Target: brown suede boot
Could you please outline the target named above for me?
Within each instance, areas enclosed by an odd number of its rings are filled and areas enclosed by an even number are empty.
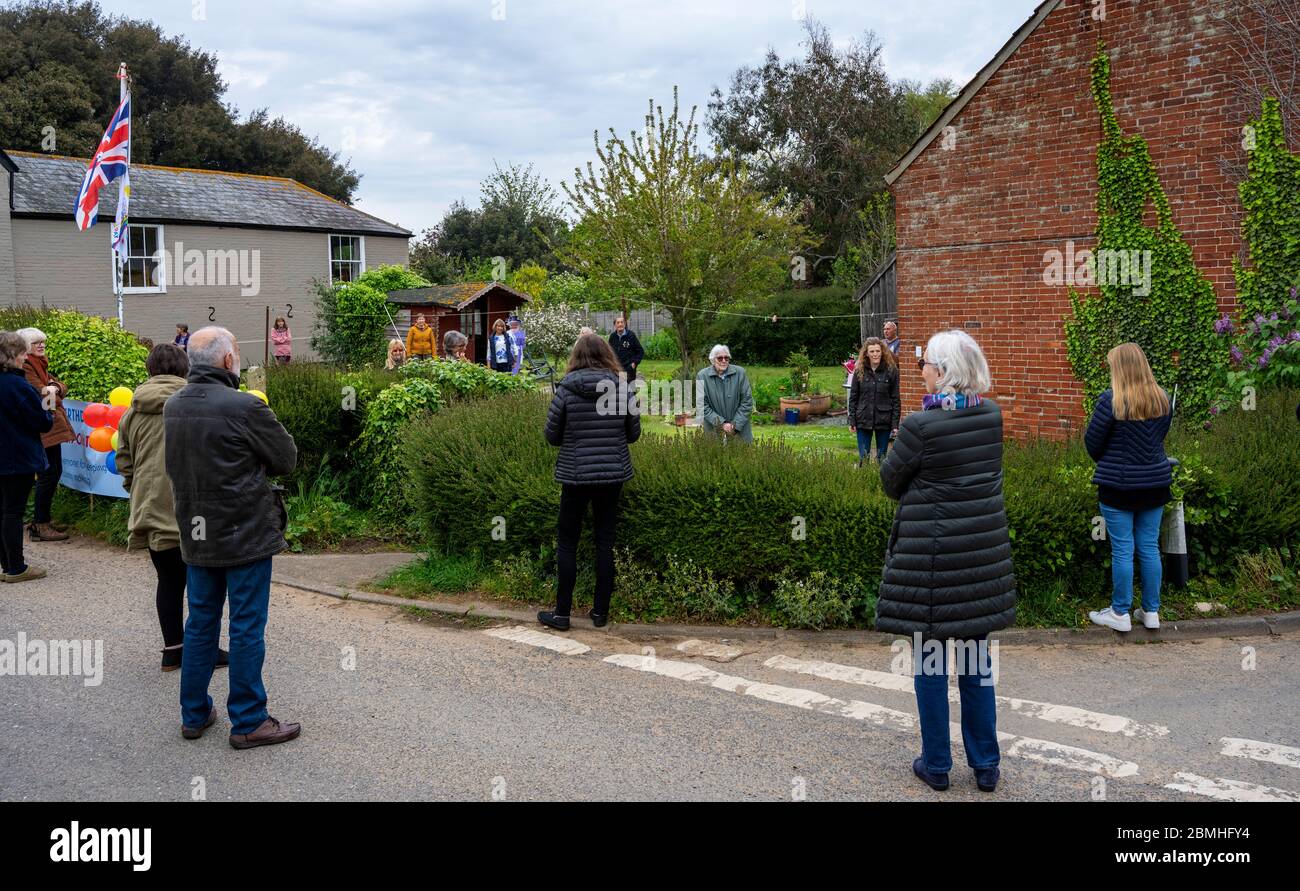
[[[229,738],[231,746],[237,749],[246,749],[260,746],[277,744],[289,741],[300,735],[301,727],[299,723],[283,723],[269,716],[254,732],[246,734],[231,734]]]
[[[31,541],[44,541],[48,542],[57,541],[64,541],[69,539],[69,534],[56,530],[50,523],[33,523],[29,528]]]

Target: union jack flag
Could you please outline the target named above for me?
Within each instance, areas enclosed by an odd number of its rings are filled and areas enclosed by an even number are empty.
[[[130,162],[130,94],[124,96],[93,157],[86,173],[76,202],[75,217],[78,228],[83,231],[87,230],[97,222],[100,189],[127,174]]]

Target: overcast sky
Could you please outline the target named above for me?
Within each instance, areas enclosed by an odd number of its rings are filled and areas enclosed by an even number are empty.
[[[592,131],[639,129],[649,97],[668,104],[676,84],[684,107],[699,105],[701,118],[713,86],[726,87],[737,67],[759,63],[770,45],[784,58],[799,52],[803,14],[819,19],[841,43],[872,29],[881,41],[890,77],[927,81],[944,76],[964,85],[1031,14],[1035,0],[556,0],[101,0],[106,11],[154,21],[169,35],[183,34],[192,45],[217,54],[230,99],[243,114],[263,106],[342,154],[362,176],[356,204],[366,211],[417,232],[436,223],[453,200],[478,203],[478,184],[494,163],[533,163],[555,185],[573,178],[573,168],[594,159]]]

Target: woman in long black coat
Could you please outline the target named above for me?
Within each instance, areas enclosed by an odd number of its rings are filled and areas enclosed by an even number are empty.
[[[950,760],[946,643],[955,642],[963,740],[969,764],[982,791],[994,791],[1000,774],[993,679],[986,635],[1014,623],[1016,594],[1002,488],[1002,419],[998,404],[982,396],[991,386],[987,361],[975,340],[961,330],[935,334],[927,346],[922,373],[928,392],[921,411],[904,418],[894,445],[880,470],[884,492],[899,502],[888,545],[876,613],[877,630],[911,636],[914,652],[915,682],[922,737],[922,756],[912,764],[916,775],[936,790],[947,789]]]

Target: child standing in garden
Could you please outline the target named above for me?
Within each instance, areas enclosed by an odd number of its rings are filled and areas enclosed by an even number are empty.
[[[1173,418],[1168,394],[1157,385],[1146,357],[1137,343],[1124,343],[1112,349],[1107,356],[1113,386],[1100,395],[1085,434],[1086,449],[1098,465],[1092,481],[1098,485],[1100,506],[1112,552],[1112,604],[1103,610],[1089,612],[1092,622],[1122,632],[1130,631],[1135,553],[1141,577],[1142,605],[1132,615],[1149,629],[1158,629],[1162,567],[1158,541],[1165,504],[1171,499],[1172,468],[1163,446]]]

